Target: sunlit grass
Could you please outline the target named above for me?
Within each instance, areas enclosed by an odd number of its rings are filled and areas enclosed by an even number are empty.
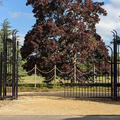
[[[56,81],[54,80],[50,83],[49,84],[42,82],[46,79],[44,77],[40,76],[36,76],[36,80],[35,82],[35,77],[33,74],[32,76],[28,76],[22,77],[19,81],[19,90],[22,91],[44,91],[59,90],[64,90],[64,83],[71,83],[71,80],[65,80],[58,77],[57,77]],[[89,91],[110,91],[111,89],[110,85],[111,83],[111,76],[98,76],[94,78],[92,77],[91,81],[88,80],[80,82],[76,81],[74,82],[77,83],[82,84],[82,86],[80,86],[76,84],[76,86],[72,86],[72,83],[71,86],[66,87],[66,89],[70,90],[74,90],[74,88],[77,92],[77,90],[79,91],[80,89],[80,91],[84,90]],[[63,85],[60,84],[59,81],[62,81],[63,83]],[[104,85],[102,86],[100,85],[99,87],[99,84],[103,84]],[[98,86],[95,86],[95,84],[98,84]],[[35,88],[35,84],[36,82],[36,86]],[[88,86],[90,85],[92,84],[92,86]],[[105,85],[106,83],[106,86],[103,86]],[[119,81],[118,83],[120,83]],[[120,77],[119,78],[120,80]]]

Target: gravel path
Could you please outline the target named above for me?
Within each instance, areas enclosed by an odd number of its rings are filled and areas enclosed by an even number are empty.
[[[113,101],[100,101],[84,100],[66,99],[62,97],[48,96],[40,96],[34,95],[36,96],[31,95],[31,96],[28,95],[24,96],[21,93],[22,97],[21,95],[18,100],[14,100],[12,101],[8,100],[4,101],[0,101],[0,115],[51,115],[49,116],[53,115],[68,116],[80,116],[97,115],[116,115],[120,115],[120,101],[117,102]],[[90,120],[86,118],[85,118],[85,120]],[[0,117],[0,120],[4,120],[5,119],[1,119]],[[117,118],[119,117],[114,116]],[[67,119],[70,120],[72,119]],[[35,118],[34,120],[36,120]]]

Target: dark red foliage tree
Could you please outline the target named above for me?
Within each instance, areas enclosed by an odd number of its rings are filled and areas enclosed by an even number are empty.
[[[96,33],[96,29],[95,25],[100,21],[99,15],[104,15],[104,17],[107,13],[101,6],[105,3],[101,2],[94,2],[91,0],[27,0],[26,6],[27,5],[31,5],[33,8],[34,17],[36,18],[36,22],[32,30],[31,30],[26,34],[24,44],[22,48],[21,49],[22,58],[27,60],[27,62],[24,66],[24,67],[27,71],[28,70],[32,69],[36,63],[38,67],[43,70],[49,71],[56,64],[58,68],[62,70],[63,71],[68,71],[72,69],[75,61],[80,62],[92,59],[94,55],[94,57],[104,57],[104,58],[108,56],[108,52],[100,36]],[[76,53],[77,58],[76,60],[75,55]],[[94,38],[95,40],[91,39]],[[105,50],[104,52],[102,51]]]

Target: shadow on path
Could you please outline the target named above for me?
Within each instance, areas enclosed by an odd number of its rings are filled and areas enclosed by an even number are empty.
[[[71,117],[73,118],[67,118],[63,120],[120,120],[120,116],[118,115],[98,115],[92,116],[94,115],[87,115],[89,116],[85,116],[81,117],[83,116],[79,117],[73,117],[75,118]]]
[[[53,115],[39,115],[29,116],[31,115],[18,116],[12,115],[14,116],[0,116],[0,120],[120,120],[120,116],[118,115],[119,116],[115,115],[117,116],[113,115],[105,115],[97,116],[99,115],[94,116],[90,115],[92,116],[67,116]]]
[[[120,99],[117,101],[115,101],[110,98],[82,98],[84,97],[78,98],[64,97],[64,91],[58,91],[56,92],[25,92],[19,93],[19,96],[45,96],[50,97],[51,95],[51,97],[56,97],[57,100],[58,99],[64,99],[69,100],[67,99],[76,100],[87,101],[98,102],[102,103],[111,104],[120,105]],[[53,98],[54,100],[56,98]],[[53,99],[51,98],[49,98],[51,99]]]

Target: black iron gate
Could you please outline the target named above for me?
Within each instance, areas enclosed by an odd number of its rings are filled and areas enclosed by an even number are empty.
[[[110,55],[109,59],[100,58],[96,61],[89,61],[81,63],[81,68],[79,67],[75,64],[74,67],[74,76],[72,80],[66,79],[64,85],[65,86],[64,91],[64,96],[66,97],[70,97],[85,98],[83,97],[92,98],[110,98],[116,100],[120,97],[120,46],[120,39],[117,35],[117,32],[115,31],[112,33],[114,34],[113,45],[113,51],[111,47],[107,46],[110,50]],[[90,63],[92,69],[87,71],[84,71],[84,68],[86,64],[87,64]]]
[[[116,100],[120,98],[120,37],[118,37],[117,33],[114,29],[113,36],[114,34],[113,46],[114,44],[113,48],[114,52],[113,63],[113,80],[112,78],[113,84],[113,98]]]
[[[13,31],[12,38],[10,39],[11,38],[6,38],[5,34],[3,38],[2,37],[2,41],[1,48],[2,48],[0,54],[0,97],[1,99],[10,98],[14,99],[18,97],[18,42],[16,40],[16,31]]]
[[[98,97],[105,97],[110,98],[112,96],[112,92],[110,91],[113,91],[111,77],[112,76],[111,72],[112,68],[111,65],[111,61],[106,60],[102,59],[98,61],[96,62],[98,63],[90,63],[92,66],[92,70],[88,71],[84,71],[84,65],[88,63],[80,63],[82,64],[81,68],[83,69],[82,71],[76,64],[76,67],[74,69],[74,75],[75,73],[73,80],[65,80],[65,88],[64,95],[68,97],[91,97],[89,98],[93,97],[97,98]]]
[[[117,100],[120,96],[120,48],[120,38],[118,37],[116,32],[114,32],[113,51],[112,52],[112,48],[108,47],[111,51],[111,55],[108,59],[100,58],[96,61],[94,60],[85,62],[85,61],[78,66],[77,64],[74,64],[74,69],[75,70],[70,71],[70,75],[72,71],[73,71],[73,73],[71,79],[67,78],[64,81],[64,96],[67,97],[76,97],[81,98],[79,97],[96,98],[111,98],[115,100]],[[14,99],[18,97],[18,43],[16,40],[16,33],[14,32],[11,39],[3,38],[3,43],[2,47],[3,47],[2,51],[0,53],[0,98],[2,99],[9,98],[7,97]],[[91,67],[91,69],[86,71],[85,67],[88,66],[88,62]]]

